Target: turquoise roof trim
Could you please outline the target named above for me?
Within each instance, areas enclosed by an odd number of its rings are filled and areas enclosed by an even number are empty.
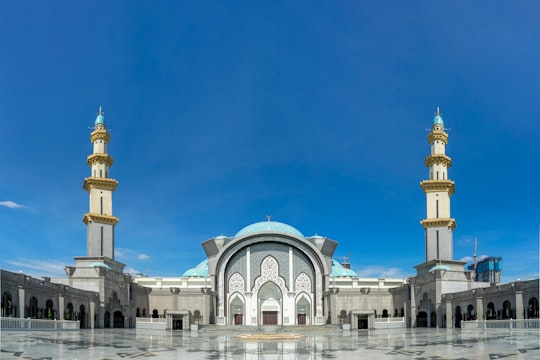
[[[445,265],[437,265],[433,267],[429,270],[429,272],[433,272],[437,270],[446,270],[450,271],[451,269],[451,268]]]
[[[304,238],[303,234],[292,226],[280,222],[270,221],[264,221],[249,225],[240,230],[235,236],[237,238],[256,233],[267,232],[275,233],[276,232],[280,233],[284,233],[298,237]]]
[[[111,267],[108,265],[102,262],[94,262],[89,265],[91,267],[101,267],[105,268],[109,270],[111,270]]]
[[[345,268],[337,261],[336,260],[332,260],[332,272],[331,276],[336,277],[358,277],[358,276],[353,270]]]
[[[208,260],[206,259],[200,263],[194,268],[188,270],[184,272],[182,276],[185,277],[207,277],[208,275]]]

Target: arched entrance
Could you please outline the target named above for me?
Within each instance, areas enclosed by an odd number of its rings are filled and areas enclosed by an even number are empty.
[[[114,314],[114,320],[113,318],[114,323],[113,324],[114,328],[124,328],[124,317],[121,311],[115,311]]]
[[[423,311],[420,311],[417,317],[417,327],[427,327],[427,312]]]
[[[282,294],[280,288],[274,283],[269,281],[264,284],[260,289],[258,295],[259,295],[260,313],[261,325],[277,325],[281,324],[282,304]]]
[[[238,294],[234,294],[232,299],[230,303],[229,309],[231,318],[231,323],[235,325],[243,325],[244,323],[244,302],[242,297]]]
[[[38,302],[36,298],[34,297],[33,296],[30,300],[29,305],[29,317],[34,318],[38,318]]]
[[[298,297],[296,304],[296,321],[297,325],[311,325],[311,305],[309,299],[306,294],[303,294]]]

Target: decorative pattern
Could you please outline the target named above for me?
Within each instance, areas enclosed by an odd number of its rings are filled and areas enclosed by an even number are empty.
[[[237,272],[236,271],[229,279],[229,284],[228,288],[231,293],[236,291],[241,292],[243,293],[245,288],[245,282],[243,277]]]
[[[297,292],[305,291],[306,292],[311,293],[312,289],[311,280],[307,274],[305,273],[300,273],[297,277],[295,281],[295,288]]]
[[[269,281],[273,282],[279,287],[283,294],[288,292],[285,282],[283,278],[279,276],[279,265],[275,258],[271,256],[266,256],[261,263],[261,276],[256,278],[255,283],[253,290],[254,294],[258,293],[260,287]]]

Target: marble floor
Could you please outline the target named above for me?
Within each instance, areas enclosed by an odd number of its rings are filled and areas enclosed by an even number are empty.
[[[540,359],[540,331],[483,330],[409,329],[388,331],[376,330],[346,331],[334,329],[311,331],[302,331],[300,339],[271,341],[265,340],[246,341],[239,336],[243,333],[227,330],[201,330],[197,332],[145,331],[133,329],[97,329],[76,331],[1,331],[0,336],[0,359],[88,359],[103,360],[144,358],[163,359],[213,360],[228,359],[254,359],[277,360],[300,359],[304,360],[329,359]]]

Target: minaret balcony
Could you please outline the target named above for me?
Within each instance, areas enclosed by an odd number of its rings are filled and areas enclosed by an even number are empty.
[[[425,219],[420,221],[420,223],[424,228],[435,227],[442,227],[444,226],[450,228],[454,230],[457,226],[454,218],[438,218],[434,219]]]
[[[114,191],[118,185],[118,181],[114,179],[109,178],[105,178],[89,177],[90,178],[85,178],[85,179],[83,187],[85,190],[89,192],[93,188],[105,190]]]
[[[93,154],[88,156],[87,159],[87,164],[90,166],[97,163],[98,164],[105,164],[110,167],[111,167],[113,163],[113,159],[110,155],[103,153],[95,153]]]
[[[454,181],[450,180],[425,180],[420,183],[420,185],[425,193],[432,192],[439,192],[444,191],[451,195],[455,194],[455,185]]]
[[[437,164],[441,164],[447,167],[447,168],[451,167],[451,158],[445,155],[441,154],[434,154],[425,158],[425,164],[428,168],[433,165]]]
[[[96,129],[91,133],[90,138],[91,142],[93,143],[97,140],[103,140],[107,143],[111,142],[110,141],[110,134],[104,129]]]
[[[119,222],[119,218],[115,217],[116,216],[109,215],[90,213],[85,213],[83,217],[83,221],[86,225],[90,222],[104,223],[107,224],[115,225]]]
[[[431,131],[428,135],[428,143],[431,144],[435,141],[438,140],[439,140],[445,143],[446,144],[448,144],[448,135],[446,132],[442,131]]]

